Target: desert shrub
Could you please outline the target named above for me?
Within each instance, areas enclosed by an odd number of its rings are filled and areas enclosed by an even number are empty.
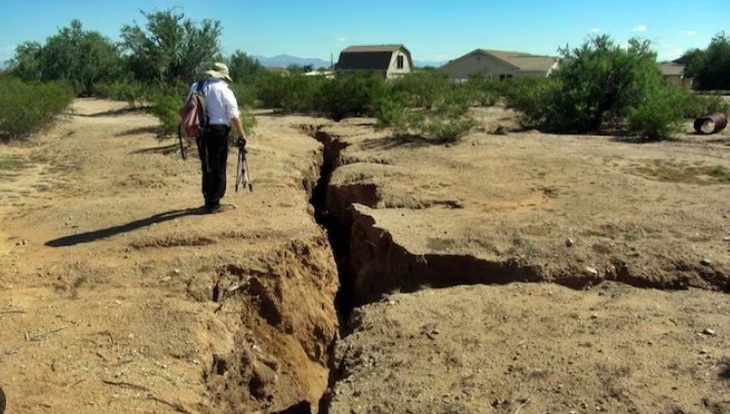
[[[74,97],[74,89],[68,82],[56,81],[45,83],[27,83],[13,77],[0,77],[0,136],[9,139],[22,138],[45,127],[53,121],[55,117],[64,111],[70,104]]]
[[[474,118],[468,117],[456,117],[456,118],[441,116],[431,116],[423,121],[420,126],[420,135],[437,143],[452,143],[456,142],[469,133],[479,123]]]
[[[486,76],[481,74],[478,74],[471,77],[464,83],[460,87],[464,88],[465,95],[472,105],[483,106],[492,106],[496,104],[500,98],[503,92],[503,88],[500,81],[496,80],[490,76]]]
[[[699,49],[689,50],[683,57],[687,62],[686,73],[694,79],[693,88],[700,90],[730,90],[730,36],[724,33],[720,33],[713,38],[707,48],[703,50]]]
[[[149,109],[151,113],[157,117],[161,123],[161,127],[157,137],[161,138],[175,136],[178,132],[178,128],[180,120],[179,111],[183,104],[186,95],[169,91],[160,91],[151,96],[151,105]]]
[[[374,115],[377,120],[375,125],[376,129],[384,129],[389,128],[395,137],[402,137],[414,134],[413,129],[423,122],[423,115],[421,110],[414,109],[407,106],[409,99],[404,93],[392,93],[381,97],[375,103]]]
[[[411,107],[422,108],[429,110],[438,105],[452,87],[452,85],[445,74],[437,71],[428,71],[424,72],[417,72],[403,77],[393,82],[392,87],[392,92],[408,98],[407,105]]]
[[[589,40],[577,49],[562,49],[563,60],[560,67],[551,79],[525,82],[514,86],[508,95],[508,104],[523,113],[523,123],[561,133],[576,133],[597,132],[606,127],[622,129],[629,125],[629,130],[654,139],[667,137],[673,126],[682,118],[685,101],[678,89],[664,80],[656,64],[656,54],[651,50],[649,41],[630,40],[627,48],[615,43],[607,36],[599,36]],[[661,111],[650,120],[651,110]]]
[[[98,97],[116,100],[125,101],[132,107],[137,107],[144,106],[150,100],[150,90],[148,86],[138,81],[128,80],[115,81],[117,82],[97,84],[94,89],[94,95]]]
[[[278,109],[285,113],[302,112],[310,112],[315,110],[317,96],[321,87],[327,80],[320,77],[312,77],[300,75],[291,75],[267,74],[266,76],[262,76],[258,83],[258,98],[264,108]]]
[[[585,43],[579,48],[571,50],[567,48],[563,49],[563,61],[555,76],[561,86],[558,92],[550,98],[551,104],[546,122],[554,129],[561,132],[597,132],[605,124],[617,125],[625,118],[630,108],[636,107],[645,99],[651,88],[655,91],[658,80],[662,79],[656,63],[656,54],[652,52],[648,41],[630,40],[627,49],[615,43],[607,36],[598,36]]]
[[[627,119],[629,132],[649,140],[655,140],[667,138],[680,129],[683,118],[684,108],[687,101],[687,92],[681,89],[667,84],[662,79],[650,88],[644,100],[638,105],[629,109]]]
[[[380,102],[387,93],[387,88],[383,78],[373,74],[363,73],[350,74],[352,75],[339,76],[334,79],[325,79],[316,97],[315,108],[325,116],[336,121],[353,116],[372,116],[375,112],[375,103]]]
[[[240,107],[249,108],[254,108],[257,104],[257,91],[255,85],[248,83],[239,82],[235,82],[230,84],[230,88],[234,93],[237,99],[238,103]]]
[[[413,102],[407,94],[403,91],[382,97],[378,100],[375,115],[377,119],[376,128],[381,129],[389,128],[396,137],[413,135],[425,138],[435,143],[453,143],[469,133],[479,123],[468,115],[469,101],[464,98],[464,89],[455,87],[446,90],[439,100],[439,104],[431,109],[409,107],[408,104]]]
[[[730,114],[730,104],[720,96],[695,95],[688,92],[686,97],[683,115],[688,118],[696,118],[719,112],[720,113]]]
[[[547,119],[552,109],[554,96],[562,88],[559,82],[552,78],[517,78],[504,81],[504,93],[507,106],[520,111],[520,121],[523,126],[529,128],[541,126],[547,123]]]

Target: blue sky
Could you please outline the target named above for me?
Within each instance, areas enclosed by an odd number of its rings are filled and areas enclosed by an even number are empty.
[[[689,48],[707,46],[711,38],[722,31],[730,32],[730,0],[695,0],[691,2],[676,0],[526,0],[519,2],[487,0],[372,0],[365,2],[342,0],[93,0],[45,0],[19,1],[1,0],[5,18],[0,26],[0,63],[12,57],[15,46],[25,41],[43,41],[76,18],[82,22],[84,29],[97,31],[117,41],[122,24],[145,23],[140,11],[164,10],[175,7],[194,20],[206,18],[221,21],[223,28],[221,43],[227,55],[239,49],[249,54],[267,56],[285,54],[329,60],[331,53],[336,61],[340,50],[349,45],[402,43],[409,48],[415,60],[444,61],[458,57],[476,48],[515,50],[538,54],[556,54],[558,48],[567,44],[577,46],[594,33],[608,34],[622,43],[635,36],[650,40],[661,59],[673,59]]]

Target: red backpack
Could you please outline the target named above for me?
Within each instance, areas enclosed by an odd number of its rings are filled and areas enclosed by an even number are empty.
[[[203,90],[205,85],[203,79],[197,83],[196,90],[190,96],[183,107],[180,109],[179,113],[181,120],[181,130],[189,137],[200,137],[208,124],[205,96]]]

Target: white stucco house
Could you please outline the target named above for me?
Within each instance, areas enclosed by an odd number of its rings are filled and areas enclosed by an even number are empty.
[[[501,79],[516,77],[548,77],[559,65],[560,58],[549,56],[533,55],[528,53],[485,49],[476,49],[442,66],[439,70],[447,74],[451,80],[462,81],[478,74],[490,76]]]

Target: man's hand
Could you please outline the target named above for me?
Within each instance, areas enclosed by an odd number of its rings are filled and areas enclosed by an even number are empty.
[[[242,136],[243,137],[239,137],[236,142],[236,145],[240,150],[245,151],[247,142],[246,138]]]

